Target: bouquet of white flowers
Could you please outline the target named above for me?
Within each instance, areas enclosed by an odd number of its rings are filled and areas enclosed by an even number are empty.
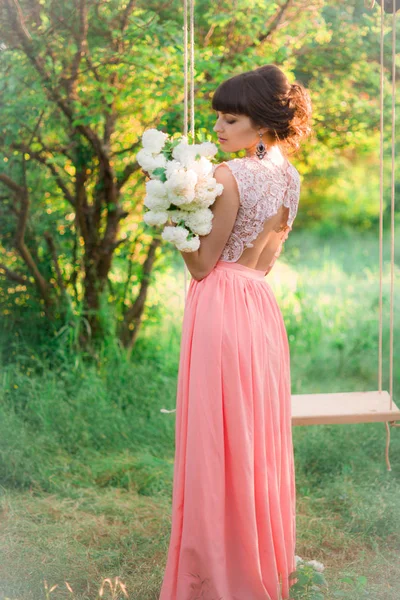
[[[146,195],[143,203],[148,210],[144,214],[144,220],[148,225],[155,226],[164,225],[169,220],[177,226],[165,226],[162,232],[162,238],[173,243],[180,251],[189,252],[197,250],[200,244],[199,235],[207,235],[212,229],[213,212],[208,208],[222,192],[224,187],[212,177],[212,162],[208,159],[216,156],[217,146],[209,141],[198,144],[189,144],[186,136],[171,138],[163,132],[156,129],[150,129],[145,131],[142,137],[143,148],[137,153],[136,158],[143,170],[148,172],[150,180],[146,182]]]

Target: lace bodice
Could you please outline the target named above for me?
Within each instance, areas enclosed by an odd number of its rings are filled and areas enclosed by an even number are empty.
[[[236,158],[213,166],[213,173],[220,164],[225,164],[229,167],[237,183],[240,196],[240,205],[232,231],[219,259],[228,262],[236,262],[242,254],[245,248],[254,246],[253,242],[264,228],[265,222],[276,214],[282,205],[288,209],[287,221],[280,237],[280,243],[275,252],[274,257],[269,267],[268,272],[279,255],[284,242],[287,238],[297,212],[300,193],[300,177],[296,168],[287,160],[283,166],[275,164],[268,155],[261,160],[256,157]]]

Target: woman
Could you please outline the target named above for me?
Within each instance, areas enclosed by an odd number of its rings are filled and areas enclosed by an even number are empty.
[[[291,422],[291,393],[289,348],[284,322],[272,290],[264,278],[279,255],[297,213],[300,189],[300,175],[279,148],[299,146],[298,141],[310,132],[311,104],[307,91],[299,84],[291,85],[281,70],[273,64],[229,78],[217,88],[211,102],[218,117],[214,128],[223,152],[246,151],[246,155],[214,166],[214,178],[225,187],[211,208],[214,214],[212,231],[201,239],[199,251],[181,254],[192,276],[187,295],[183,321],[176,407],[176,438],[172,511],[172,528],[165,574],[159,600],[279,600],[289,598],[289,574],[295,570],[295,480]]]

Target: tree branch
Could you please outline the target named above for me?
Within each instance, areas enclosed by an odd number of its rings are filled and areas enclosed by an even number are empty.
[[[51,254],[55,269],[57,282],[60,290],[63,296],[69,300],[63,277],[59,263],[55,245],[54,240],[49,231],[45,231],[44,236],[49,248]]]
[[[3,173],[0,173],[0,182],[2,182],[13,191],[19,195],[22,195],[25,191],[23,187],[18,184],[7,175]]]
[[[23,169],[24,187],[18,184],[5,174],[0,174],[0,180],[14,192],[19,200],[20,204],[19,210],[16,211],[17,220],[17,224],[15,236],[15,245],[33,277],[40,294],[45,303],[46,307],[50,306],[51,302],[50,293],[50,285],[45,279],[40,272],[29,249],[26,245],[25,240],[25,234],[29,209],[29,197],[26,179],[26,167],[24,154],[22,154],[22,165]]]
[[[128,24],[128,21],[131,14],[134,8],[136,3],[135,0],[129,0],[129,1],[124,10],[121,17],[120,28],[121,32],[124,33]]]
[[[78,0],[79,8],[79,34],[74,36],[77,43],[77,50],[73,58],[71,68],[71,76],[66,80],[67,86],[68,96],[76,98],[76,86],[79,72],[79,68],[82,58],[85,54],[87,47],[87,35],[88,29],[86,0]]]
[[[142,274],[139,292],[133,304],[125,312],[123,321],[121,324],[121,340],[126,347],[128,346],[130,351],[131,351],[138,333],[141,321],[141,317],[143,312],[148,290],[150,283],[150,276],[155,259],[155,254],[162,241],[161,236],[157,236],[152,239],[149,247],[147,256],[143,264],[142,270]],[[133,324],[133,330],[129,329],[131,324]]]
[[[2,263],[0,263],[0,270],[4,272],[5,276],[10,280],[25,285],[32,285],[31,281],[27,278],[10,269],[5,265]]]
[[[40,163],[44,165],[50,170],[54,177],[59,187],[62,191],[67,201],[75,208],[75,200],[73,194],[69,191],[67,186],[62,179],[56,168],[54,164],[50,163],[47,159],[42,153],[37,151],[33,151],[30,147],[24,144],[20,144],[12,143],[11,147],[27,153],[34,159]]]
[[[23,22],[23,15],[19,5],[18,0],[3,0],[6,6],[10,18],[11,24],[17,36],[26,55],[33,65],[39,74],[50,97],[54,101],[71,124],[74,122],[74,114],[71,105],[72,98],[63,99],[57,90],[45,68],[45,64],[42,58],[36,54],[32,40]],[[89,141],[99,158],[107,168],[111,180],[114,176],[113,171],[108,158],[106,150],[97,134],[88,125],[76,124],[75,128]]]

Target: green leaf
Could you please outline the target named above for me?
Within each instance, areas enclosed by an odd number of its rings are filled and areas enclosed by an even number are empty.
[[[160,180],[164,182],[167,180],[166,173],[166,168],[164,167],[159,167],[155,169],[154,169],[153,173],[156,177],[160,177]]]

